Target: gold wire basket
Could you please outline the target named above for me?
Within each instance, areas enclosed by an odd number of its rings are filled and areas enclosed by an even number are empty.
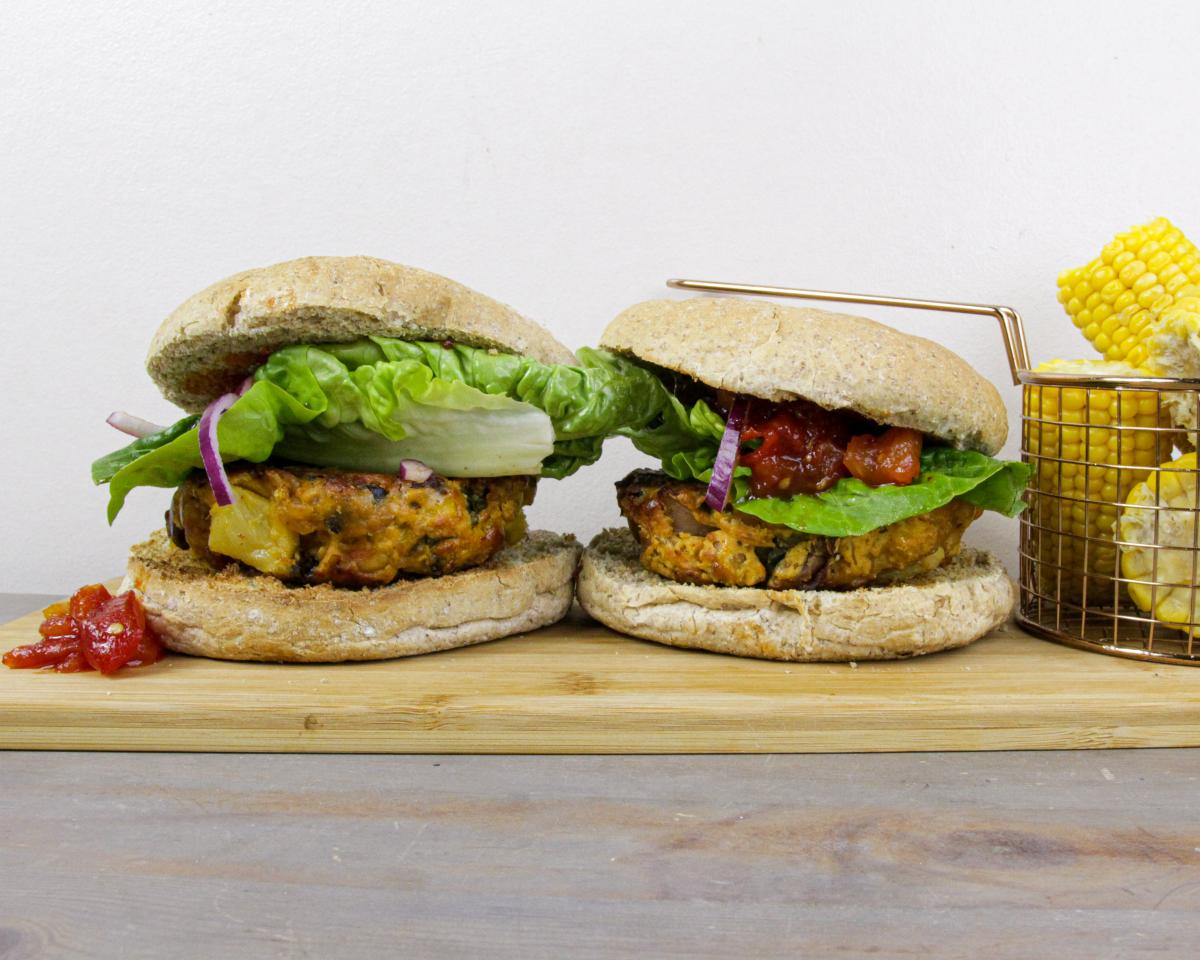
[[[1200,381],[1128,376],[1093,376],[1023,370],[1017,373],[1023,386],[1021,457],[1034,468],[1020,525],[1020,603],[1017,619],[1027,630],[1059,642],[1123,657],[1200,666],[1200,648],[1193,642],[1200,625],[1200,569],[1200,469],[1164,467],[1183,451],[1195,449],[1196,435],[1173,426],[1171,413],[1186,405],[1200,416]],[[1154,614],[1168,598],[1178,613],[1167,622]],[[1127,502],[1134,490],[1141,491],[1135,505]],[[1140,606],[1130,598],[1133,591],[1143,598]],[[1175,497],[1164,496],[1164,488],[1175,492]],[[1142,558],[1130,564],[1131,552]],[[1100,448],[1103,459],[1090,454]]]
[[[1200,380],[1122,376],[1097,376],[1031,370],[1021,315],[1010,307],[702,280],[668,280],[668,286],[683,289],[910,308],[994,317],[999,322],[1014,385],[1022,386],[1021,459],[1033,467],[1025,511],[1020,516],[1018,624],[1034,634],[1062,644],[1118,656],[1177,664],[1200,665],[1200,646],[1194,643],[1200,620],[1200,468],[1166,470],[1163,466],[1183,451],[1198,449],[1197,430],[1183,431],[1172,425],[1168,409],[1193,411],[1192,423],[1200,423]],[[1138,540],[1123,534],[1121,519],[1129,510],[1125,501],[1139,484],[1152,495],[1139,501],[1136,511],[1151,518],[1152,536]],[[1145,575],[1123,575],[1122,558],[1132,549],[1151,557]],[[1167,622],[1153,615],[1169,592],[1186,613]],[[1191,488],[1192,504],[1164,503],[1162,491],[1170,480],[1177,490]],[[1158,533],[1168,525],[1188,534],[1164,544]],[[1164,578],[1166,568],[1181,569],[1191,577]],[[1142,596],[1144,610],[1130,597],[1131,588]]]

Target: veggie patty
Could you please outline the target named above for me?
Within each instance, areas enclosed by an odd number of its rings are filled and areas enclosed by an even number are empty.
[[[637,470],[617,484],[619,505],[642,549],[641,562],[648,570],[679,582],[736,586],[761,586],[776,589],[852,588],[907,579],[941,566],[959,553],[963,531],[982,513],[978,507],[959,498],[926,514],[911,517],[861,535],[836,538],[798,533],[785,526],[769,524],[736,510],[714,511],[705,504],[705,488],[701,483],[675,481],[659,471]]]
[[[177,489],[168,517],[168,529],[177,543],[218,566],[234,559],[261,571],[297,583],[327,583],[348,587],[385,585],[400,576],[444,574],[482,564],[501,549],[522,539],[525,533],[523,507],[532,501],[537,481],[529,477],[451,479],[432,473],[421,483],[386,474],[361,473],[322,468],[265,466],[230,468],[229,479],[236,497],[234,505],[218,508],[203,472],[196,472]]]

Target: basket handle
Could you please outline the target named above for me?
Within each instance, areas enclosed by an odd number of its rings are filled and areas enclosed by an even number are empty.
[[[1030,363],[1022,319],[1017,311],[1008,306],[963,303],[889,296],[815,290],[717,281],[685,279],[670,279],[666,281],[668,287],[680,289],[749,294],[767,296],[897,307],[995,317],[999,322],[1014,385],[1020,384],[1019,372],[1029,369]]]

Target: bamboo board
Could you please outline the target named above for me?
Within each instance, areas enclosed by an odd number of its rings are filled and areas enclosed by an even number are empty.
[[[155,751],[565,753],[856,752],[1188,746],[1200,744],[1200,669],[1134,662],[1061,647],[1005,627],[968,648],[904,661],[857,664],[786,664],[669,648],[620,636],[580,616],[531,634],[464,649],[386,662],[331,665],[238,664],[173,655],[153,666],[111,676],[0,669],[0,748]],[[33,639],[39,613],[0,626],[0,649]]]

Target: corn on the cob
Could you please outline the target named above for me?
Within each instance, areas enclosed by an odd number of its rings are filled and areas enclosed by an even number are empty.
[[[1089,593],[1112,590],[1112,579],[1117,573],[1117,553],[1113,541],[1118,508],[1134,485],[1144,480],[1150,468],[1171,455],[1173,435],[1153,429],[1167,424],[1159,409],[1155,392],[1029,385],[1024,389],[1024,413],[1027,420],[1027,450],[1035,469],[1035,483],[1031,489],[1029,517],[1036,529],[1035,540],[1042,591],[1078,600],[1086,579]],[[1037,366],[1038,371],[1071,374],[1137,376],[1139,372],[1125,363],[1096,360],[1055,361]]]
[[[1200,631],[1197,580],[1200,575],[1200,557],[1196,552],[1197,494],[1196,453],[1189,453],[1172,462],[1162,464],[1162,470],[1132,489],[1119,519],[1122,574],[1133,581],[1127,584],[1129,594],[1137,606],[1165,624],[1194,636]],[[1148,509],[1157,506],[1165,509]]]
[[[1106,359],[1117,360],[1172,376],[1183,375],[1156,361],[1161,345],[1148,342],[1155,334],[1155,320],[1181,297],[1200,292],[1200,252],[1169,220],[1161,217],[1116,236],[1087,266],[1064,271],[1059,278],[1059,300],[1084,336]],[[1189,335],[1200,334],[1200,314],[1195,315],[1196,324],[1188,324]]]
[[[1150,334],[1146,341],[1149,354],[1147,369],[1157,375],[1175,377],[1200,378],[1200,295],[1185,292],[1155,318],[1150,327]],[[1196,447],[1195,431],[1200,427],[1200,411],[1196,408],[1200,396],[1194,391],[1171,391],[1161,395],[1174,423],[1188,432],[1190,445]]]

